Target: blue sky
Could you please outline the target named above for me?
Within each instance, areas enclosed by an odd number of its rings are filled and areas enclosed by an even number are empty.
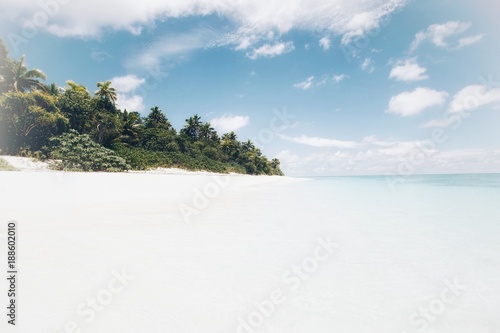
[[[441,1],[293,0],[285,2],[276,0],[150,1],[146,3],[128,0],[116,4],[91,0],[41,0],[34,5],[31,0],[0,3],[0,37],[6,41],[13,58],[26,54],[28,66],[43,69],[49,80],[63,86],[68,79],[83,84],[93,91],[98,81],[112,80],[119,93],[119,106],[146,114],[151,107],[158,105],[177,128],[181,128],[186,117],[197,113],[206,121],[210,121],[220,133],[235,130],[241,140],[252,139],[268,157],[279,157],[287,175],[324,175],[381,174],[402,175],[423,173],[500,172],[500,60],[499,24],[496,18],[500,5],[491,0],[468,3],[445,0]]]

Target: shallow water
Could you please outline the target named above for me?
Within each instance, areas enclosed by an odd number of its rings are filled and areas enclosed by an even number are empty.
[[[73,324],[84,332],[287,332],[500,332],[500,208],[500,175],[446,175],[414,176],[400,179],[394,187],[386,177],[323,177],[306,180],[260,177],[232,177],[55,173],[0,173],[2,219],[19,221],[20,245],[20,332],[65,332]],[[111,293],[111,300],[106,298],[109,282],[122,270],[133,277],[119,293]],[[88,299],[96,298],[101,310],[93,310]]]

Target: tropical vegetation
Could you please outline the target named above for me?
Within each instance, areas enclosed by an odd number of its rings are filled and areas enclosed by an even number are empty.
[[[41,70],[27,68],[24,56],[18,60],[10,59],[4,42],[0,39],[0,149],[2,154],[38,157],[42,159],[48,158],[57,160],[55,167],[64,170],[93,171],[121,171],[129,169],[143,170],[159,167],[177,167],[192,170],[205,170],[224,173],[233,172],[257,175],[282,175],[279,159],[268,160],[251,140],[240,142],[234,132],[219,135],[209,122],[203,122],[200,116],[196,114],[186,119],[184,127],[179,130],[174,128],[163,111],[157,106],[152,107],[146,117],[135,111],[122,110],[117,107],[117,93],[110,81],[98,82],[94,94],[84,86],[68,80],[65,87],[58,87],[55,83],[48,85],[43,82],[48,78]]]

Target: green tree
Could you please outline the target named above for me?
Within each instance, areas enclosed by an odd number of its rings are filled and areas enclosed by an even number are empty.
[[[276,170],[277,169],[280,167],[280,163],[279,159],[275,158],[271,160],[271,164],[272,168]]]
[[[61,93],[64,92],[64,89],[60,88],[56,83],[53,83],[49,85],[46,85],[44,90],[48,93],[53,96],[60,96]]]
[[[272,159],[270,164],[274,175],[278,175],[282,176],[283,174],[283,173],[280,168],[280,163],[279,159],[275,158],[273,159]]]
[[[154,106],[156,107],[151,108],[151,111],[146,118],[145,117],[144,124],[145,128],[155,128],[172,129],[172,126],[162,111],[163,110],[160,110],[158,106]]]
[[[71,128],[81,133],[88,133],[92,130],[94,121],[92,98],[90,94],[86,88],[71,81],[67,81],[68,86],[58,98],[57,104],[62,113],[68,118]]]
[[[100,100],[93,99],[92,118],[92,128],[90,132],[93,139],[98,143],[106,147],[111,147],[113,142],[120,136],[120,132],[121,126],[120,121],[119,114],[112,112],[107,110],[109,109],[103,108],[102,104]]]
[[[137,112],[131,112],[129,113],[126,109],[122,114],[122,129],[120,137],[118,138],[121,142],[131,146],[137,146],[140,144],[144,126],[140,114]]]
[[[120,136],[120,116],[115,104],[117,96],[115,89],[111,85],[111,81],[97,83],[98,89],[95,91],[93,101],[93,124],[91,132],[92,137],[96,142],[105,146],[106,147],[111,147],[112,143]]]
[[[36,90],[46,90],[46,85],[38,80],[46,80],[46,75],[42,71],[38,69],[34,69],[28,70],[24,63],[25,58],[23,55],[19,61],[7,61],[6,72],[3,76],[4,78],[4,83],[6,86],[7,90],[18,92],[26,92]]]
[[[199,136],[201,140],[210,141],[210,140],[214,141],[218,141],[218,136],[214,128],[212,128],[210,123],[208,122],[201,125],[199,132]]]
[[[111,87],[112,82],[110,81],[106,81],[104,82],[98,82],[97,85],[97,89],[94,94],[97,97],[110,102],[114,105],[115,105],[117,97],[116,91],[115,88]]]
[[[29,148],[36,150],[46,143],[48,139],[51,135],[62,133],[68,126],[68,121],[56,106],[56,102],[54,97],[39,91],[35,91],[30,93],[16,92],[5,92],[0,98],[0,131],[2,135],[0,146],[1,149],[11,154],[17,154],[21,148]]]
[[[111,85],[111,81],[107,81],[105,82],[98,82],[97,87],[98,89],[94,92],[94,96],[96,101],[96,108],[105,110],[111,113],[117,113],[116,104],[117,97],[116,90]]]
[[[199,117],[196,113],[195,115],[185,120],[186,122],[185,127],[181,130],[181,134],[185,135],[191,139],[192,141],[197,140],[200,136],[200,131],[203,124],[201,121],[201,117]]]
[[[8,54],[8,50],[3,40],[1,38],[0,41],[0,93],[1,93],[7,90],[7,76],[9,71],[8,70],[8,60],[9,62]]]
[[[226,156],[227,161],[237,161],[238,157],[240,153],[240,145],[241,145],[237,140],[237,135],[232,131],[233,132],[223,134],[223,135],[220,141],[220,145],[222,150]]]
[[[70,80],[66,82],[69,88],[76,91],[82,91],[86,92],[90,94],[85,86],[78,84],[73,81]]]
[[[177,142],[177,135],[173,129],[168,129],[162,128],[156,127],[158,128],[148,128],[144,130],[142,141],[142,146],[147,149],[153,151],[174,152],[179,151],[179,146]]]
[[[255,146],[251,140],[247,140],[246,142],[242,143],[241,148],[242,146],[242,151],[243,153],[252,152],[254,151],[256,147]]]

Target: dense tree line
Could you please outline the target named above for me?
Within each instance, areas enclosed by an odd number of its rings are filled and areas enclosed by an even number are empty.
[[[116,108],[117,93],[109,81],[97,83],[97,89],[92,95],[87,88],[69,80],[66,87],[59,87],[55,84],[47,85],[42,82],[46,80],[46,75],[38,69],[27,69],[23,57],[19,60],[10,59],[4,42],[0,39],[0,149],[2,154],[33,156],[33,157],[66,159],[64,166],[71,165],[84,171],[93,170],[114,171],[130,168],[142,170],[154,167],[179,167],[194,170],[204,170],[253,174],[282,175],[279,159],[268,160],[251,141],[240,142],[234,132],[224,134],[220,136],[208,122],[203,122],[199,116],[195,115],[187,119],[183,128],[177,132],[159,107],[153,107],[147,116],[143,117],[137,112],[130,112]],[[101,157],[104,162],[89,161]],[[100,168],[91,168],[98,164]],[[71,163],[67,155],[72,157]]]

